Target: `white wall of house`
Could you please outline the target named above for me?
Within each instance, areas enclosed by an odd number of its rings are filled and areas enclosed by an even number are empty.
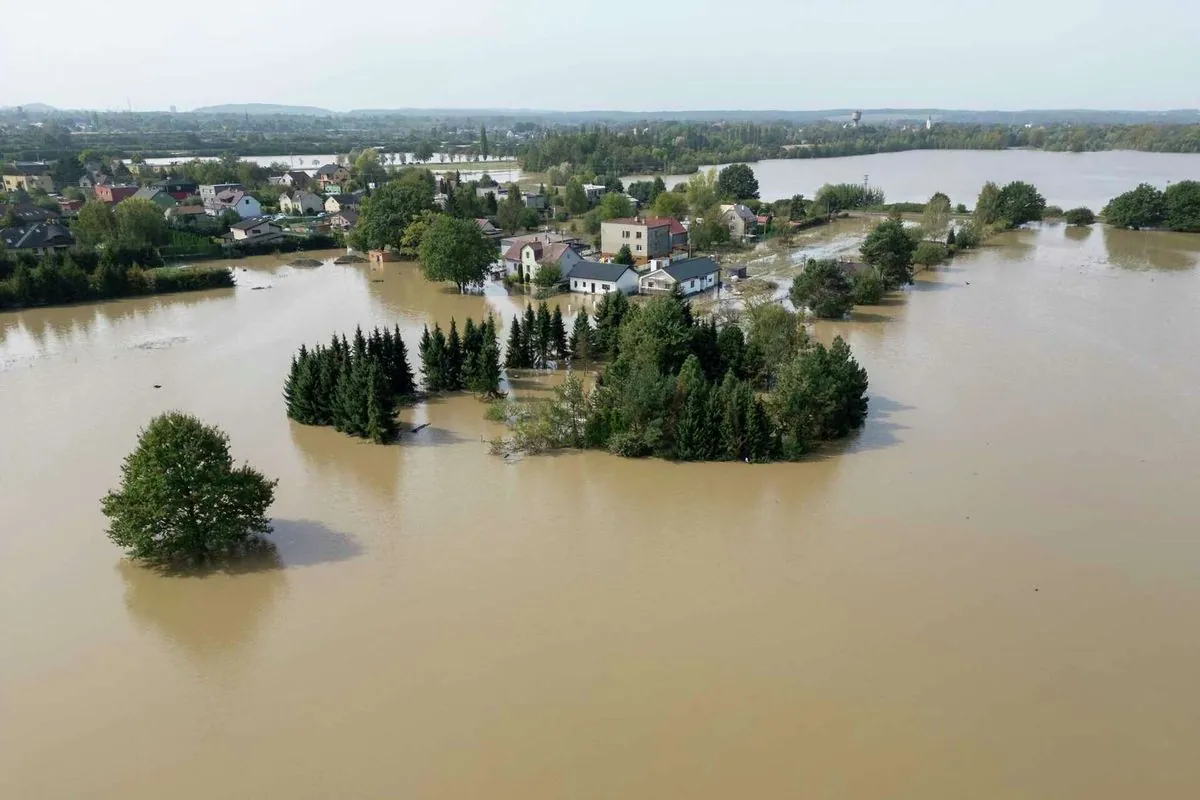
[[[626,294],[635,294],[638,290],[638,281],[636,273],[631,269],[625,271],[616,282],[595,280],[587,278],[578,278],[572,277],[569,282],[569,287],[572,292],[585,294],[600,295],[607,294],[618,290]]]

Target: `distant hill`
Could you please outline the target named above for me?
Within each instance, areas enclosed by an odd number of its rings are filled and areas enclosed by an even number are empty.
[[[58,110],[54,107],[43,103],[30,103],[17,106],[0,106],[0,110],[13,110],[20,108],[27,113],[41,114],[54,112]]]
[[[263,103],[247,103],[245,104],[231,104],[208,106],[193,109],[192,113],[203,114],[228,115],[261,115],[266,116],[275,115],[312,116],[333,116],[335,112],[323,108],[307,106],[297,106]]]

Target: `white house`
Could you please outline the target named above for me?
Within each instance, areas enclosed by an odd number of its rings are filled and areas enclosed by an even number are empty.
[[[264,242],[273,240],[282,237],[282,230],[265,217],[256,219],[247,219],[235,224],[230,227],[231,238],[235,241],[244,242]]]
[[[637,293],[638,287],[638,274],[632,267],[622,264],[581,260],[573,266],[567,277],[569,287],[572,292],[597,295],[619,291],[625,294]]]
[[[284,214],[295,215],[318,214],[324,210],[324,200],[314,193],[302,190],[291,190],[281,194],[279,200],[279,208]]]
[[[205,207],[208,213],[213,216],[219,216],[227,210],[234,210],[244,220],[262,216],[262,210],[261,205],[257,199],[241,190],[228,190],[217,194],[211,204],[205,202]]]
[[[719,267],[711,258],[701,257],[674,261],[659,269],[654,270],[640,277],[638,284],[639,291],[644,294],[671,293],[677,284],[684,296],[706,291],[716,286],[718,281]]]
[[[598,201],[602,195],[607,192],[607,187],[603,185],[591,184],[583,184],[582,187],[589,203],[594,203]]]
[[[581,262],[582,258],[572,244],[563,242],[547,243],[540,240],[516,242],[504,254],[505,268],[506,274],[523,276],[526,281],[534,281],[542,268],[552,265],[557,267],[561,276],[565,277],[577,263]]]

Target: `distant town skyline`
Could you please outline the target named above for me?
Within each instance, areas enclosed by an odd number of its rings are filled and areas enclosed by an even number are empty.
[[[43,103],[62,108],[160,110],[255,102],[313,106],[338,111],[366,108],[477,108],[652,111],[855,108],[948,108],[968,110],[1089,109],[1159,110],[1200,107],[1192,33],[1200,28],[1200,8],[1170,0],[1144,0],[1133,13],[1113,0],[981,0],[958,4],[913,0],[901,4],[876,0],[837,4],[799,0],[764,0],[746,8],[715,0],[574,0],[569,8],[493,0],[460,0],[429,13],[409,3],[360,0],[342,4],[335,18],[324,0],[261,0],[250,17],[144,0],[109,0],[100,16],[80,0],[64,0],[56,5],[18,4],[5,12],[5,30],[52,30],[53,36],[10,37],[0,52],[0,105]],[[95,43],[105,42],[104,58],[96,58]],[[344,35],[327,37],[331,25]]]

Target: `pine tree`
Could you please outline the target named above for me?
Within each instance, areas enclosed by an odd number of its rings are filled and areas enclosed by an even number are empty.
[[[675,458],[687,461],[707,459],[709,445],[709,427],[707,423],[708,407],[708,389],[700,363],[695,355],[691,355],[685,362],[676,381],[676,396],[672,411],[675,416],[673,427]]]
[[[745,407],[747,403],[746,395],[750,392],[749,386],[743,382],[737,381],[728,373],[719,392],[723,395],[723,404],[720,431],[723,455],[726,460],[740,460],[744,459],[745,441],[744,427],[746,414]]]
[[[447,338],[436,322],[431,336],[432,344],[432,350],[434,361],[434,369],[432,382],[437,388],[431,391],[445,391],[449,389],[448,379],[449,364],[447,356]]]
[[[535,366],[535,355],[534,340],[536,329],[535,311],[532,305],[528,305],[525,310],[522,325],[522,362],[525,368],[531,368]]]
[[[753,398],[746,410],[745,427],[745,457],[752,463],[764,463],[772,460],[774,432],[761,399]]]
[[[551,331],[551,350],[553,358],[560,361],[566,359],[569,354],[565,326],[560,306],[556,305],[550,319]]]
[[[390,355],[388,372],[394,396],[399,397],[404,397],[412,395],[415,389],[414,377],[408,359],[406,347],[397,324],[392,335],[392,347]]]
[[[379,444],[390,442],[395,438],[397,429],[394,417],[395,402],[388,378],[379,363],[372,363],[368,369],[366,402],[364,414],[364,435],[373,442]]]
[[[366,357],[367,347],[365,338],[362,331],[361,326],[356,326],[353,342],[353,357],[360,360]]]
[[[573,362],[578,362],[585,365],[592,359],[592,331],[588,315],[586,311],[581,310],[575,318],[568,344],[569,354]]]
[[[520,319],[514,315],[510,328],[510,333],[506,348],[505,365],[507,369],[512,370],[524,368],[523,358],[522,360],[524,339]]]
[[[453,317],[450,323],[449,334],[447,340],[445,360],[445,370],[443,374],[444,388],[449,391],[458,391],[463,388],[464,356],[461,339],[457,329],[456,321]]]
[[[340,350],[340,345],[335,345],[335,349],[322,349],[317,359],[313,396],[313,424],[322,425],[331,425],[334,421],[334,406],[336,393],[343,369],[343,361]]]
[[[433,348],[432,338],[427,324],[423,329],[418,352],[426,391],[436,391],[433,385],[437,380],[437,360]]]
[[[462,339],[463,358],[464,364],[462,378],[463,386],[469,390],[474,384],[479,365],[479,360],[482,348],[483,337],[482,332],[482,326],[477,327],[473,319],[468,317],[464,325],[464,331]]]
[[[307,351],[302,344],[298,356],[292,357],[288,376],[286,380],[283,393],[287,416],[291,419],[297,419],[297,407],[298,399],[297,386],[300,370],[300,362],[307,357]]]
[[[532,339],[533,347],[533,356],[534,366],[539,369],[547,369],[547,363],[550,359],[552,343],[552,332],[551,319],[547,304],[543,301],[537,309],[536,318],[536,325]]]
[[[338,381],[332,406],[333,426],[340,432],[360,437],[365,429],[363,415],[365,397],[360,390],[364,361],[351,360],[346,368],[342,370]]]

